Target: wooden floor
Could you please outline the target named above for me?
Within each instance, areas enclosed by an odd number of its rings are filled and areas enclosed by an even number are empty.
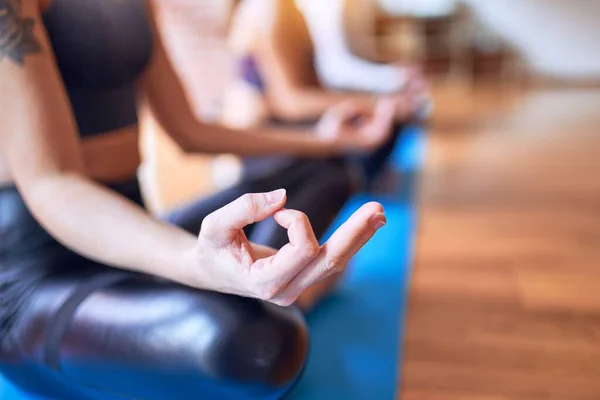
[[[409,297],[409,311],[404,341],[400,399],[408,400],[537,400],[600,399],[600,90],[562,90],[515,93],[494,90],[441,92],[438,96],[438,113],[428,141],[429,153],[419,192],[419,219],[416,255]]]

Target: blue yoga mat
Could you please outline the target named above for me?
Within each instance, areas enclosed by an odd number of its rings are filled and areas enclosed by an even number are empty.
[[[359,195],[352,199],[339,216],[338,223],[344,220],[361,205],[370,200],[380,201],[385,207],[388,223],[359,253],[353,260],[346,278],[337,291],[314,311],[308,318],[311,332],[311,346],[309,358],[303,378],[285,400],[385,400],[395,398],[399,373],[398,363],[405,304],[405,291],[410,267],[415,218],[415,213],[411,200],[414,175],[420,164],[423,152],[423,139],[419,129],[411,128],[402,136],[395,149],[392,163],[401,181],[396,190],[379,195]],[[38,399],[22,394],[0,378],[0,400],[31,400]]]
[[[338,219],[338,224],[366,202],[373,200],[381,202],[386,210],[388,223],[355,257],[340,288],[308,317],[311,334],[311,347],[307,367],[299,383],[289,396],[289,400],[394,400],[397,387],[402,326],[404,319],[407,280],[410,270],[415,219],[411,188],[423,154],[423,138],[418,129],[413,128],[402,137],[395,149],[393,163],[402,181],[397,191],[379,196],[365,195],[356,196],[345,208]]]

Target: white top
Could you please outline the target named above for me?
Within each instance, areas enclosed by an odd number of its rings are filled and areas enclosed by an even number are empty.
[[[400,90],[406,82],[406,76],[401,69],[397,67],[370,62],[353,55],[345,39],[343,18],[344,12],[344,0],[296,0],[298,8],[303,12],[315,49],[315,66],[319,78],[324,87],[334,89],[383,93],[395,92]]]

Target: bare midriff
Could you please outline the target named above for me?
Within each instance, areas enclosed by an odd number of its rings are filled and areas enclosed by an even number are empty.
[[[138,167],[141,161],[138,143],[139,135],[139,131],[137,126],[131,126],[102,134],[84,138],[80,143],[82,155],[85,165],[87,175],[92,179],[100,182],[109,183],[117,183],[130,179],[136,175]],[[0,156],[0,186],[8,186],[15,183],[4,160]]]

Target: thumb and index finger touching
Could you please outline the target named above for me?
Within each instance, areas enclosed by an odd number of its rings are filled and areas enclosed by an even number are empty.
[[[280,189],[265,193],[251,193],[245,194],[232,202],[217,210],[205,218],[202,224],[202,228],[201,233],[207,237],[214,240],[226,240],[246,226],[266,219],[271,216],[285,205],[287,198],[285,189]]]

